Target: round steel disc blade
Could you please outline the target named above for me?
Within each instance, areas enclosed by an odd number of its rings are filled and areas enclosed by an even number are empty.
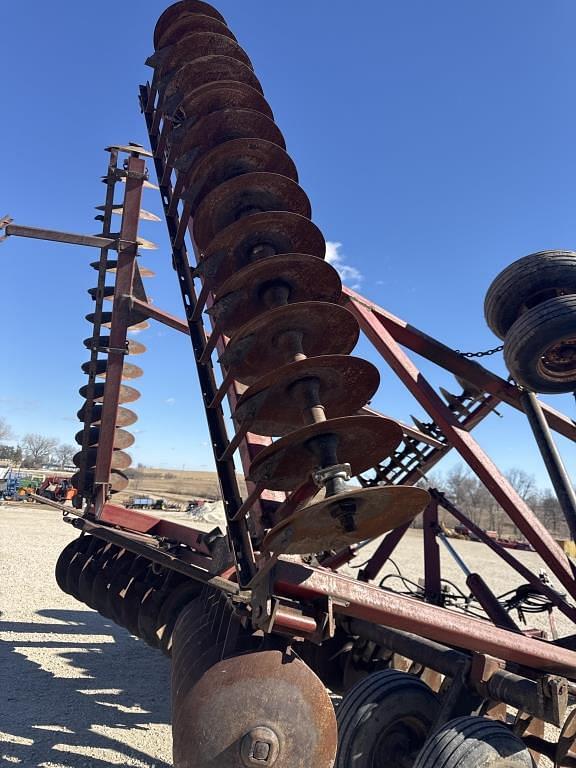
[[[258,171],[245,174],[225,181],[210,192],[202,201],[195,212],[193,232],[196,243],[203,250],[217,234],[231,224],[252,213],[271,211],[287,211],[311,218],[311,208],[309,199],[300,186],[289,178],[275,173]]]
[[[66,575],[71,561],[77,551],[78,539],[75,539],[64,548],[58,557],[55,568],[55,578],[60,590],[67,593]]]
[[[364,540],[372,539],[411,521],[425,508],[429,501],[429,494],[423,489],[406,486],[380,486],[363,489],[357,489],[322,500],[298,511],[271,530],[264,540],[263,547],[277,554],[309,554],[333,549],[337,550]],[[342,518],[338,518],[339,503],[343,502],[356,504],[354,517],[355,531],[346,531]]]
[[[171,46],[165,46],[151,57],[155,71],[155,78],[163,78],[180,67],[199,58],[214,55],[231,57],[253,69],[252,63],[244,50],[230,36],[210,31],[192,31],[182,37]]]
[[[207,83],[190,91],[183,93],[173,112],[173,116],[177,115],[183,119],[189,127],[195,125],[197,121],[213,112],[231,109],[249,109],[263,114],[273,120],[273,113],[268,103],[261,92],[244,83],[236,81],[217,81]]]
[[[403,433],[401,428],[395,421],[379,416],[361,415],[341,417],[310,425],[296,430],[281,438],[258,453],[251,465],[248,479],[255,483],[263,483],[265,487],[274,490],[293,490],[308,478],[319,465],[319,461],[313,452],[310,445],[311,441],[325,435],[335,435],[337,439],[337,454],[339,462],[351,464],[351,475],[355,476],[374,466],[393,451],[402,440]]]
[[[241,138],[224,142],[206,153],[200,161],[193,164],[187,172],[183,173],[184,197],[193,215],[199,202],[218,186],[229,179],[254,172],[261,172],[265,171],[278,174],[297,182],[298,176],[294,163],[286,151],[275,143],[263,139]]]
[[[112,456],[112,468],[118,470],[124,470],[129,468],[132,463],[132,459],[128,454],[121,450],[114,450]],[[89,470],[95,468],[97,457],[97,448],[91,448],[86,451],[86,466]],[[80,467],[82,462],[82,450],[73,456],[73,462],[75,466]]]
[[[251,68],[233,58],[223,56],[209,55],[185,64],[158,84],[160,96],[158,109],[169,113],[174,106],[179,103],[184,95],[205,84],[211,82],[232,80],[242,82],[262,93],[262,88],[258,79]]]
[[[160,16],[155,26],[153,39],[155,48],[158,48],[161,39],[174,24],[180,19],[185,17],[190,14],[211,17],[225,24],[225,19],[214,7],[207,3],[200,0],[181,0],[169,6]]]
[[[140,392],[136,389],[123,384],[120,388],[119,404],[134,402],[140,398]],[[94,386],[94,402],[102,402],[103,396],[104,396],[105,384],[97,382]],[[88,396],[88,385],[84,385],[79,390],[79,394],[86,399]]]
[[[298,390],[298,382],[314,379],[318,382],[319,400],[325,409],[327,418],[335,418],[352,414],[361,409],[372,397],[378,388],[380,376],[377,368],[366,360],[348,355],[325,355],[294,362],[274,370],[254,383],[239,399],[235,411],[236,421],[248,423],[250,431],[260,435],[281,436],[303,423],[304,400]]]
[[[216,147],[231,140],[243,138],[248,139],[258,138],[277,144],[280,148],[285,149],[285,140],[280,130],[273,120],[260,112],[241,108],[220,110],[209,114],[197,121],[191,128],[186,123],[170,132],[170,148],[169,157],[179,172],[187,173],[191,165],[189,153],[193,152],[193,165],[197,164],[205,155]],[[180,163],[178,158],[184,158]]]
[[[159,614],[156,632],[159,639],[161,649],[166,653],[173,629],[180,613],[186,605],[199,596],[201,588],[200,582],[191,582],[185,582],[172,591],[163,604]]]
[[[95,347],[104,352],[108,351],[110,344],[110,336],[100,336],[95,339],[92,337],[86,338],[83,343],[86,348],[91,349]],[[131,339],[127,340],[127,354],[134,355],[143,354],[146,350],[146,346],[139,342]]]
[[[139,378],[143,375],[143,371],[140,367],[130,363],[124,363],[122,369],[122,380],[129,380]],[[108,365],[108,360],[98,360],[95,365],[96,375],[100,378],[105,378]],[[82,365],[81,367],[84,373],[89,373],[91,363],[87,362]]]
[[[120,427],[126,427],[138,422],[138,416],[134,411],[125,408],[119,407],[117,411],[116,421],[116,425]],[[95,426],[100,425],[102,413],[102,405],[96,404],[92,406],[89,417],[89,423]],[[77,413],[78,418],[80,421],[84,421],[87,414],[86,403]]]
[[[277,768],[331,768],[334,764],[337,745],[337,725],[332,702],[323,684],[303,661],[277,651],[262,651],[233,657],[215,664],[203,676],[180,707],[173,732],[174,768],[237,768],[241,765],[249,765],[250,754],[265,754],[270,764]]]
[[[138,264],[138,270],[140,277],[144,278],[149,277],[154,277],[156,273],[151,270]],[[106,265],[106,271],[110,273],[116,273],[117,269],[117,260],[107,260]],[[95,269],[99,269],[99,262],[97,261],[90,264]]]
[[[228,37],[233,40],[237,40],[230,29],[222,22],[208,16],[196,14],[186,13],[171,24],[160,38],[156,47],[158,53],[162,53],[165,48],[175,45],[180,40],[193,33],[202,32],[214,32]],[[153,54],[151,66],[155,66],[155,57]]]
[[[323,355],[350,353],[358,341],[359,327],[355,317],[345,308],[330,302],[302,302],[277,307],[260,315],[237,331],[230,341],[220,359],[236,380],[248,385],[272,370],[291,362],[292,353],[282,341],[289,333],[302,334],[302,352],[308,357]]]
[[[342,289],[340,277],[335,269],[327,262],[314,256],[303,254],[285,254],[268,257],[255,262],[235,273],[219,287],[214,303],[210,310],[211,317],[216,320],[221,331],[229,336],[260,313],[269,310],[263,300],[263,293],[267,287],[276,282],[282,282],[289,290],[288,303],[316,301],[338,302]]]
[[[102,295],[106,299],[113,299],[115,287],[113,286],[104,286]],[[96,287],[87,290],[93,300],[97,299],[99,289]]]
[[[125,490],[128,486],[129,482],[129,478],[120,471],[113,469],[111,472],[110,482],[111,486],[111,492],[114,493]],[[86,483],[85,490],[93,485],[94,480],[93,473],[89,471],[86,475]],[[71,479],[72,485],[77,489],[80,478],[79,473],[75,473]]]
[[[147,585],[137,579],[133,579],[127,587],[120,606],[120,611],[121,625],[125,627],[131,634],[138,636],[138,618],[142,600],[148,589]]]
[[[271,248],[278,254],[303,253],[324,259],[326,248],[324,237],[320,231],[310,219],[288,212],[267,212],[254,214],[230,225],[211,242],[200,265],[207,281],[216,288],[236,272],[250,263],[258,260],[258,252],[260,248]]]
[[[167,597],[167,593],[157,589],[150,588],[143,597],[139,608],[138,621],[138,635],[149,645],[156,648],[160,646],[160,641],[156,634],[156,628],[158,619],[158,615],[164,601]]]
[[[113,438],[113,447],[116,449],[124,449],[129,447],[134,443],[135,439],[132,434],[125,430],[115,428]],[[92,427],[89,429],[88,440],[88,445],[91,447],[97,446],[101,440],[101,432],[100,427]],[[77,433],[75,437],[76,442],[81,445],[83,440],[84,432],[83,430]]]
[[[147,329],[149,326],[149,322],[141,318],[143,317],[137,313],[131,313],[131,321],[129,327],[129,331],[138,331]],[[101,323],[102,327],[107,328],[111,327],[112,313],[110,312],[103,312],[101,316]],[[95,319],[95,313],[89,313],[85,319],[94,325]]]

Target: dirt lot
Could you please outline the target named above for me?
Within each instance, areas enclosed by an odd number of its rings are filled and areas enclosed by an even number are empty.
[[[53,567],[60,551],[77,533],[71,526],[63,524],[57,511],[25,504],[18,506],[0,506],[0,723],[0,765],[20,765],[26,768],[83,768],[89,766],[138,766],[142,768],[165,768],[171,765],[169,687],[169,662],[162,655],[60,591],[53,578]],[[480,544],[456,541],[454,545],[471,568],[479,570],[498,593],[510,589],[521,581]],[[393,557],[404,575],[416,581],[423,575],[421,533],[412,530]],[[443,552],[442,557],[446,577],[463,586],[463,579],[453,561]],[[536,554],[520,551],[517,556],[530,567],[540,568]],[[529,617],[530,625],[548,627],[544,615]],[[568,621],[557,618],[563,635],[574,631]],[[353,565],[361,563],[370,549],[364,550]],[[384,572],[394,572],[392,564]]]
[[[165,470],[153,468],[138,468],[130,470],[130,483],[126,491],[118,494],[116,500],[122,502],[131,496],[148,495],[157,498],[163,498],[167,501],[185,505],[189,499],[198,497],[212,499],[220,499],[220,492],[216,473],[212,472],[173,470]],[[245,492],[244,478],[238,474],[238,481],[241,492]]]

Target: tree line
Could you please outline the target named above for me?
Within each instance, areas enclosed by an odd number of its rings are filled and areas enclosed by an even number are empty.
[[[38,468],[48,465],[63,467],[71,465],[73,457],[78,449],[73,445],[62,443],[57,439],[36,433],[26,433],[15,444],[5,444],[9,442],[14,443],[15,437],[12,429],[5,419],[0,416],[0,459],[8,460],[12,463],[28,468]]]
[[[430,474],[422,487],[431,486],[443,491],[450,500],[476,524],[485,529],[496,531],[499,535],[521,537],[520,532],[490,493],[471,470],[462,464],[457,464],[444,473],[436,472]],[[555,538],[569,538],[569,531],[560,506],[554,492],[549,488],[538,488],[534,476],[519,468],[513,468],[504,473],[507,479],[519,495],[533,511]],[[443,510],[441,521],[452,527],[456,522],[450,514]]]

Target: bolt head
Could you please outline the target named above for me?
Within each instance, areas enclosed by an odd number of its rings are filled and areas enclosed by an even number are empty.
[[[242,763],[247,768],[253,768],[257,766],[261,768],[269,768],[276,763],[280,750],[280,745],[278,737],[272,729],[266,726],[256,726],[243,736],[240,747]]]

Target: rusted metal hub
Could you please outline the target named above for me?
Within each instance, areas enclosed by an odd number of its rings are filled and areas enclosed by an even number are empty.
[[[255,766],[273,766],[276,762],[280,752],[280,742],[277,734],[270,728],[266,726],[260,726],[250,730],[242,739],[240,748],[241,758],[244,765],[248,768]]]
[[[173,751],[175,768],[231,768],[260,766],[282,768],[332,768],[336,754],[337,738],[334,710],[329,696],[321,681],[304,663],[294,656],[277,651],[262,651],[233,657],[216,664],[207,671],[182,703],[174,731]]]

